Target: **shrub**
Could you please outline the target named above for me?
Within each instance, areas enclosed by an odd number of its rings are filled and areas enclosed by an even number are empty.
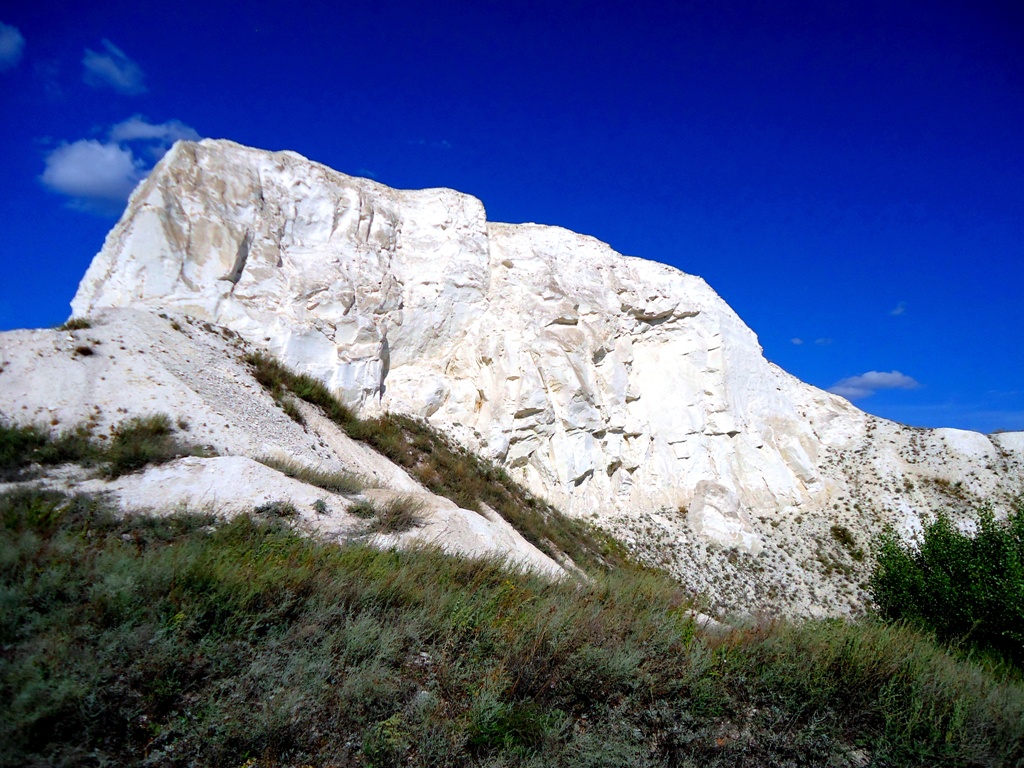
[[[165,463],[179,457],[190,455],[206,455],[202,451],[184,445],[173,437],[174,430],[169,417],[164,414],[156,414],[145,416],[135,417],[123,422],[114,428],[111,443],[104,457],[107,462],[105,473],[108,478],[115,478],[139,470],[146,466]]]
[[[421,513],[423,504],[412,496],[400,495],[381,503],[365,499],[357,502],[348,508],[348,513],[365,520],[371,521],[367,528],[367,532],[376,532],[390,534],[401,533],[423,525],[425,521]]]
[[[45,465],[56,465],[66,463],[93,464],[102,457],[102,449],[92,440],[90,429],[83,425],[54,436],[45,428],[37,425],[17,426],[0,419],[0,473],[17,477],[24,467],[34,463]]]
[[[286,410],[287,392],[291,391],[295,396],[320,408],[326,416],[343,427],[356,421],[352,412],[335,398],[323,383],[306,374],[296,374],[274,358],[261,352],[247,354],[244,359],[250,366],[256,379],[272,396],[275,401]]]
[[[972,535],[959,530],[948,515],[941,513],[925,526],[917,547],[904,543],[892,529],[886,530],[877,543],[877,564],[870,581],[870,590],[880,615],[888,621],[906,621],[934,632],[942,641],[960,643],[985,652],[994,653],[1019,665],[1024,664],[1024,497],[1020,497],[1006,520],[997,521],[989,507],[978,511],[976,532]]]
[[[833,524],[830,530],[832,537],[850,554],[851,558],[857,561],[862,561],[864,558],[864,551],[858,546],[855,538],[851,531],[845,525]]]
[[[57,465],[67,463],[76,463],[84,465],[91,465],[103,459],[103,449],[93,438],[91,429],[85,425],[80,425],[55,436],[48,436],[48,441],[35,452],[35,461],[44,465]]]
[[[273,518],[291,519],[296,517],[300,514],[292,502],[279,500],[270,502],[255,507],[254,512],[258,514]]]
[[[49,442],[49,435],[47,431],[37,425],[17,426],[0,420],[0,471],[7,470],[16,470],[34,461],[38,450]]]
[[[404,532],[423,525],[425,521],[421,513],[423,504],[413,497],[404,495],[394,497],[376,508],[376,520],[372,528],[378,532],[391,534]]]
[[[72,317],[64,323],[56,327],[55,330],[62,331],[71,331],[88,329],[92,327],[91,321],[86,318],[78,317]]]
[[[206,451],[180,443],[173,435],[174,430],[167,415],[159,414],[128,419],[114,427],[109,445],[105,446],[94,440],[90,426],[81,425],[53,436],[46,428],[37,425],[17,426],[0,419],[0,475],[19,477],[24,468],[32,464],[53,465],[72,463],[88,466],[104,463],[103,474],[109,478],[115,478],[153,464],[160,464],[181,456],[192,455],[209,455]]]
[[[377,509],[375,505],[367,499],[362,499],[353,504],[348,507],[347,512],[361,519],[374,519],[377,515]]]

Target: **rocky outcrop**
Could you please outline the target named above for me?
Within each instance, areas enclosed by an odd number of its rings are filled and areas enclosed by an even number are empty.
[[[603,242],[556,227],[489,223],[480,200],[448,189],[401,191],[328,169],[290,152],[269,153],[222,141],[176,144],[138,190],[83,279],[72,306],[76,316],[111,306],[178,312],[224,326],[281,356],[289,365],[317,376],[363,413],[393,410],[425,418],[471,448],[501,462],[528,486],[571,514],[590,516],[695,586],[745,599],[818,607],[834,600],[857,605],[863,564],[829,532],[841,525],[863,542],[887,520],[911,528],[931,506],[949,500],[953,482],[962,498],[993,497],[1020,489],[1023,447],[1018,437],[910,429],[866,415],[841,398],[804,384],[765,360],[755,335],[701,279],[664,265],[618,254]],[[722,586],[722,573],[749,563],[734,588]]]

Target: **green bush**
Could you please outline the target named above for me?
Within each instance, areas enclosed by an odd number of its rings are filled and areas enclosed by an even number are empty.
[[[362,499],[348,507],[347,512],[356,517],[370,522],[362,529],[369,533],[379,533],[392,534],[405,532],[413,528],[422,527],[425,523],[425,519],[421,513],[423,504],[411,495],[398,495],[385,502],[373,501],[369,499]]]
[[[32,462],[38,450],[49,442],[49,434],[43,429],[35,425],[20,426],[0,421],[0,470],[16,470]]]
[[[162,413],[132,418],[116,426],[112,432],[112,441],[106,452],[105,458],[108,463],[104,473],[111,478],[116,478],[151,465],[165,463],[179,457],[198,453],[195,449],[187,447],[173,437],[174,430],[169,417]]]
[[[870,590],[880,615],[888,621],[906,621],[934,632],[942,640],[997,655],[1018,665],[1024,665],[1024,497],[1019,497],[1006,520],[997,522],[990,508],[979,509],[975,534],[961,532],[947,514],[940,514],[923,528],[917,547],[906,543],[890,528],[877,541],[877,564],[870,581]]]
[[[16,479],[24,476],[24,469],[33,464],[50,466],[74,462],[85,467],[103,463],[102,473],[109,478],[115,478],[150,465],[164,463],[178,457],[189,455],[209,455],[206,451],[184,444],[175,438],[171,421],[166,415],[157,414],[128,419],[115,426],[109,444],[105,445],[94,439],[90,427],[83,424],[55,435],[39,425],[18,426],[8,423],[0,416],[0,478],[9,477]]]
[[[0,475],[17,476],[21,470],[31,464],[56,465],[67,463],[93,464],[102,458],[103,451],[93,440],[89,429],[83,425],[53,436],[46,429],[37,425],[16,426],[0,419]]]

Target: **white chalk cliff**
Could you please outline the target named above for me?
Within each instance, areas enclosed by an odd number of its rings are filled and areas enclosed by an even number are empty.
[[[319,377],[363,414],[391,410],[423,417],[481,454],[501,462],[525,484],[570,514],[590,516],[654,560],[685,576],[698,560],[731,551],[772,566],[766,575],[750,575],[733,597],[774,590],[781,599],[813,604],[846,594],[855,604],[858,563],[829,537],[830,525],[842,524],[862,543],[885,521],[909,527],[958,480],[960,497],[996,497],[1020,489],[1024,442],[1019,434],[990,437],[956,430],[917,430],[870,417],[843,399],[803,383],[765,360],[755,335],[703,280],[664,265],[618,254],[603,242],[556,227],[488,222],[481,201],[450,189],[403,191],[334,171],[291,152],[270,152],[210,140],[177,143],[140,187],[87,272],[71,306],[78,317],[115,306],[175,312],[223,325],[280,356],[292,367]],[[824,593],[800,575],[833,561],[850,567],[850,584]]]

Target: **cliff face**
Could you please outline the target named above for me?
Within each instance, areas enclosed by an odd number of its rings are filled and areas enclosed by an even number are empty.
[[[363,412],[394,410],[426,418],[475,450],[502,462],[533,489],[572,514],[590,516],[700,588],[723,575],[704,566],[719,557],[722,569],[751,567],[735,597],[777,591],[779,600],[814,605],[837,595],[856,604],[860,561],[828,531],[841,524],[863,543],[885,521],[912,528],[921,513],[936,504],[1019,491],[1024,443],[1020,434],[990,437],[953,430],[915,430],[868,416],[843,399],[804,384],[765,360],[754,334],[702,280],[657,263],[622,256],[595,239],[554,227],[489,223],[479,200],[449,189],[402,191],[339,173],[289,152],[269,153],[222,141],[177,144],[139,189],[85,276],[71,306],[81,316],[111,306],[178,312],[226,326],[324,381]],[[847,585],[812,595],[843,564]]]

